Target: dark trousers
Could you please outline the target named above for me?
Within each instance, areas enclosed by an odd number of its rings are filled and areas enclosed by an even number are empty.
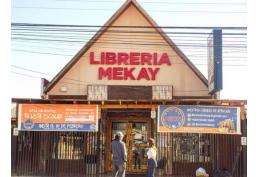
[[[148,167],[147,172],[147,177],[155,177],[155,167]]]
[[[137,163],[138,165],[139,170],[141,165],[141,160],[139,156],[135,156],[135,162],[134,160],[135,164],[134,168],[136,169]]]
[[[148,159],[148,166],[147,173],[147,177],[155,177],[155,169],[157,166],[157,162],[156,161],[152,159]]]

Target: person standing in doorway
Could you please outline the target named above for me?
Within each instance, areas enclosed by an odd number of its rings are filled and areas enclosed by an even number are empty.
[[[156,156],[157,152],[157,148],[155,146],[154,139],[150,138],[151,139],[148,139],[149,148],[147,148],[148,165],[147,172],[147,177],[155,177],[155,169],[157,166]]]
[[[123,139],[123,135],[122,132],[117,132],[115,136],[115,140],[113,140],[111,144],[112,162],[112,177],[125,177],[125,170],[127,158],[127,153],[125,143],[121,140]]]
[[[134,156],[134,162],[135,164],[134,169],[136,169],[138,163],[138,167],[140,170],[141,166],[141,154],[140,150],[136,148],[136,149],[133,150]]]

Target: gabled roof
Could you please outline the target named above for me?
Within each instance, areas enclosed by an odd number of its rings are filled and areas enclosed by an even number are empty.
[[[98,39],[115,21],[130,5],[134,5],[144,17],[153,27],[157,27],[155,29],[164,39],[175,51],[181,58],[199,78],[208,88],[208,82],[206,78],[204,76],[195,66],[184,54],[175,44],[166,34],[161,28],[158,28],[158,26],[156,23],[147,13],[136,1],[137,0],[127,0],[117,11],[103,26],[91,39],[88,43],[85,44],[82,48],[68,63],[49,83],[44,90],[44,93],[46,93],[52,89],[55,85],[70,69],[81,57]]]

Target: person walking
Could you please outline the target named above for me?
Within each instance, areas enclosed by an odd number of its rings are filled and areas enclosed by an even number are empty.
[[[123,135],[122,132],[117,132],[115,136],[115,140],[113,140],[111,144],[112,162],[112,177],[125,177],[125,170],[127,158],[127,153],[125,143],[121,140],[123,139]]]
[[[149,148],[147,148],[148,165],[147,170],[147,177],[155,177],[155,169],[157,166],[156,156],[157,152],[157,148],[155,146],[154,139],[150,138],[151,139],[148,139]]]

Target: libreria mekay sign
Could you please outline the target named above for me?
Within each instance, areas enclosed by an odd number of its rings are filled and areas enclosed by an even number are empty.
[[[163,65],[171,66],[172,65],[169,57],[167,53],[163,53],[159,54],[155,52],[154,53],[146,52],[128,52],[130,53],[122,52],[104,52],[98,53],[90,52],[90,65],[98,65],[98,79],[101,80],[105,79],[112,80],[156,80],[157,75],[160,70],[160,67]],[[141,68],[137,68],[135,66],[141,66]]]
[[[207,133],[230,134],[241,134],[240,125],[240,107],[230,107],[208,106],[182,106],[184,105],[174,106],[163,105],[158,107],[158,132],[169,132],[202,133]]]

